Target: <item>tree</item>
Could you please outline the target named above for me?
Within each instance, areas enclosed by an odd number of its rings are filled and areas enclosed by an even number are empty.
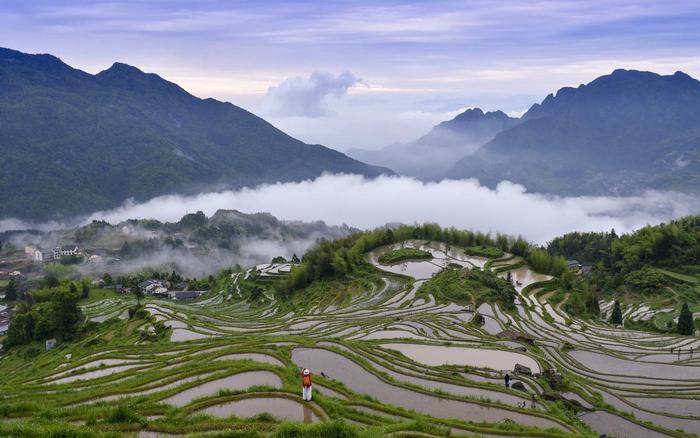
[[[60,283],[57,277],[52,273],[45,278],[45,284],[47,288],[52,288],[56,287],[60,285]]]
[[[90,289],[89,284],[85,281],[82,282],[81,293],[81,298],[84,299],[89,297]]]
[[[28,312],[24,312],[22,313],[16,313],[12,319],[8,331],[7,338],[5,342],[5,347],[10,348],[16,345],[20,345],[31,341],[34,335],[34,319],[32,314]]]
[[[104,281],[105,285],[111,285],[113,284],[113,280],[112,276],[108,273],[104,273],[102,280]]]
[[[135,286],[131,288],[133,294],[137,300],[137,306],[140,307],[140,299],[144,297],[144,293],[138,285]]]
[[[574,273],[569,269],[565,269],[561,274],[559,278],[559,282],[561,289],[565,292],[571,291],[573,287],[574,281]]]
[[[623,321],[622,320],[622,313],[619,301],[615,300],[614,305],[610,320],[611,324],[617,325],[621,325]]]
[[[684,335],[692,335],[694,331],[693,315],[689,308],[687,303],[684,303],[681,309],[679,317],[678,322],[677,330],[679,334]]]
[[[5,298],[6,301],[13,301],[17,300],[17,289],[16,284],[14,279],[11,279],[6,287]]]
[[[591,294],[586,303],[587,310],[591,313],[596,315],[600,315],[600,310],[599,303],[596,297],[592,295]]]

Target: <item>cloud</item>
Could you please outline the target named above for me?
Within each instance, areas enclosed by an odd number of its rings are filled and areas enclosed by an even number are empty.
[[[196,253],[185,250],[163,248],[132,259],[122,259],[117,262],[103,263],[87,263],[79,266],[80,271],[85,275],[100,276],[105,272],[109,272],[114,275],[121,275],[151,269],[166,271],[174,270],[186,277],[200,277],[215,273],[225,268],[240,265],[245,267],[268,263],[276,256],[282,256],[289,259],[295,254],[302,254],[317,241],[316,237],[286,241],[270,239],[249,239],[241,241],[238,249],[232,250],[216,248],[209,249],[206,253]],[[319,234],[318,238],[327,237]]]
[[[308,78],[296,77],[288,78],[276,86],[269,87],[266,96],[266,103],[269,113],[278,116],[292,116],[315,117],[327,116],[329,112],[326,106],[326,100],[330,97],[338,98],[346,94],[349,88],[361,83],[363,81],[348,70],[336,76],[328,73],[314,72]]]
[[[119,208],[93,214],[86,220],[101,219],[114,223],[130,218],[151,218],[174,221],[187,212],[201,210],[210,216],[218,209],[236,209],[246,212],[269,212],[281,219],[310,221],[322,220],[331,225],[347,225],[367,229],[393,222],[413,223],[436,222],[444,226],[525,236],[534,242],[543,243],[556,236],[571,231],[590,231],[615,229],[619,232],[627,232],[646,225],[700,212],[700,199],[679,193],[650,191],[638,196],[622,197],[560,197],[529,193],[520,185],[503,182],[493,189],[482,186],[475,180],[446,180],[435,183],[424,183],[411,178],[399,177],[382,177],[372,180],[355,175],[324,175],[316,179],[293,183],[281,183],[234,191],[206,193],[191,197],[162,196],[140,204],[130,202]]]

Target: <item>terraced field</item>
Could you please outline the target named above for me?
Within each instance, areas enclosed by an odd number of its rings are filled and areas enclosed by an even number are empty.
[[[116,296],[85,306],[84,313],[93,321],[120,319],[81,343],[61,345],[28,361],[11,355],[0,360],[3,420],[0,430],[6,433],[61,424],[81,430],[151,436],[162,434],[210,433],[231,430],[277,431],[282,421],[317,423],[341,419],[381,434],[400,436],[597,436],[602,433],[618,437],[691,436],[700,433],[700,356],[688,352],[700,348],[700,339],[632,331],[570,317],[538,295],[539,285],[550,278],[530,271],[520,259],[506,255],[497,260],[468,256],[462,250],[439,243],[412,241],[401,244],[432,253],[433,259],[407,260],[386,267],[376,261],[383,254],[400,246],[383,247],[366,255],[383,280],[352,296],[329,300],[310,299],[290,305],[266,296],[255,305],[241,299],[240,282],[254,276],[263,282],[285,275],[290,265],[264,265],[231,275],[228,291],[220,290],[189,304],[150,299],[145,307],[152,317],[127,320],[131,298]],[[449,265],[492,269],[505,278],[510,273],[518,293],[516,311],[506,312],[495,304],[482,304],[476,308],[415,295],[423,282]],[[309,367],[314,374],[314,402],[302,402],[298,367]],[[152,340],[157,320],[170,327],[169,340]],[[512,373],[519,389],[504,388],[503,373]],[[534,375],[513,373],[515,365],[528,367]],[[483,325],[472,322],[477,312],[483,316]]]

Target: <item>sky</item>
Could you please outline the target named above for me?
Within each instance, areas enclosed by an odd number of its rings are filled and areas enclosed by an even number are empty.
[[[681,70],[700,78],[700,1],[588,0],[517,1],[513,0],[432,1],[212,1],[204,0],[94,1],[3,0],[0,4],[0,45],[31,53],[52,53],[74,67],[96,74],[116,61],[128,63],[177,83],[195,95],[230,101],[258,114],[290,134],[310,143],[320,143],[343,151],[353,147],[375,149],[390,143],[410,141],[422,135],[433,125],[471,107],[503,111],[516,116],[562,86],[576,86],[619,68],[635,68],[668,74]]]

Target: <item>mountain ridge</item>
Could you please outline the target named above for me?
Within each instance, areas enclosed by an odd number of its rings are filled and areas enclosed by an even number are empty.
[[[680,71],[670,75],[660,75],[652,72],[618,69],[577,87],[563,87],[532,106],[522,117],[521,122],[499,133],[472,155],[462,158],[443,176],[453,178],[475,177],[491,188],[505,179],[524,185],[531,191],[570,195],[634,194],[649,188],[697,192],[700,187],[700,82]]]
[[[455,155],[467,155],[473,153],[483,144],[499,132],[518,123],[518,119],[510,117],[500,110],[485,112],[479,108],[470,108],[460,113],[450,120],[444,121],[434,126],[428,133],[409,143],[396,143],[374,151],[355,149],[348,150],[348,154],[360,160],[382,166],[389,167],[403,175],[417,177],[423,179],[435,179],[446,172],[455,161]]]
[[[0,149],[4,155],[0,171],[0,216],[42,220],[76,215],[118,206],[128,198],[139,200],[172,193],[191,194],[206,190],[251,186],[263,183],[294,181],[313,178],[325,172],[361,174],[370,177],[394,173],[387,169],[367,165],[321,145],[306,144],[281,131],[268,122],[233,104],[212,99],[201,99],[159,76],[119,62],[95,75],[73,68],[55,56],[46,54],[32,55],[0,47]]]

